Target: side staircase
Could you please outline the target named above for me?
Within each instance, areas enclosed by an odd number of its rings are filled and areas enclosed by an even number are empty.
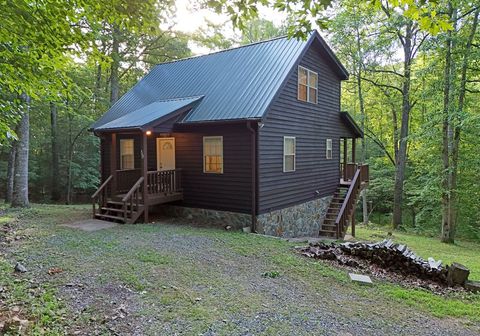
[[[354,173],[351,179],[341,181],[333,197],[327,210],[325,218],[319,231],[319,236],[337,239],[343,239],[350,224],[352,227],[352,235],[354,235],[354,222],[355,208],[361,192],[363,188],[365,188],[369,181],[368,165],[355,165]]]

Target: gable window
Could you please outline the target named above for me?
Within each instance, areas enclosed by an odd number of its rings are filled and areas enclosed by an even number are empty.
[[[326,139],[326,159],[332,159],[332,139]]]
[[[223,173],[223,136],[204,136],[203,139],[203,161],[204,173],[216,173],[220,174]]]
[[[134,169],[134,140],[132,139],[121,139],[120,142],[120,169],[123,170],[130,169]]]
[[[283,171],[286,172],[291,172],[295,171],[296,165],[295,159],[296,147],[296,138],[294,137],[285,136],[284,139],[284,150],[283,157],[284,155],[283,166]]]
[[[318,87],[318,75],[317,73],[300,66],[298,68],[298,99],[302,101],[311,102],[309,103],[317,104]]]

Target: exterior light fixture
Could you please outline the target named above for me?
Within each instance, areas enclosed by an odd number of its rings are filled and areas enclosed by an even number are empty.
[[[149,136],[153,133],[149,130],[147,132],[146,130],[146,135]]]

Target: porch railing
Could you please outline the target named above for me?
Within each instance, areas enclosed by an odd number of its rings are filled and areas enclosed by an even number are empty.
[[[181,191],[182,190],[181,179],[181,169],[174,169],[176,170],[154,171],[149,171],[147,174],[147,194],[159,194],[161,193],[168,194]]]
[[[108,191],[110,184],[113,178],[113,175],[110,175],[102,184],[97,190],[91,197],[92,201],[92,204],[93,218],[95,218],[96,210],[96,206],[98,203],[98,208],[104,207],[106,203],[108,196],[109,192]]]
[[[342,205],[335,221],[336,228],[337,232],[337,238],[342,237],[344,232],[348,226],[348,221],[353,215],[356,203],[356,201],[361,189],[361,178],[360,180],[361,172],[361,168],[358,168],[353,176],[352,180]],[[354,232],[354,228],[352,226],[352,232]]]
[[[120,193],[128,192],[135,183],[141,176],[141,169],[130,169],[126,170],[117,170],[116,172],[117,188],[117,192]]]
[[[340,163],[340,174],[341,178],[345,181],[352,181],[357,169],[360,169],[360,176],[359,174],[360,183],[364,183],[369,181],[369,166],[366,164],[348,163],[345,165],[344,163]]]
[[[139,211],[140,201],[140,196],[142,193],[142,187],[144,179],[143,177],[140,177],[127,193],[122,199],[123,205],[123,210],[124,220],[126,224],[129,218],[133,218],[133,213]],[[135,204],[135,209],[133,208]]]

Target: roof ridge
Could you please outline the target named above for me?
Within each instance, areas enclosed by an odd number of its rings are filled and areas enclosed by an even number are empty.
[[[200,58],[226,52],[243,48],[250,47],[256,45],[270,42],[281,39],[288,38],[288,35],[284,35],[272,38],[247,44],[229,48],[205,54],[191,56],[179,59],[169,61],[156,64],[155,67],[161,65],[174,63],[188,60]]]

